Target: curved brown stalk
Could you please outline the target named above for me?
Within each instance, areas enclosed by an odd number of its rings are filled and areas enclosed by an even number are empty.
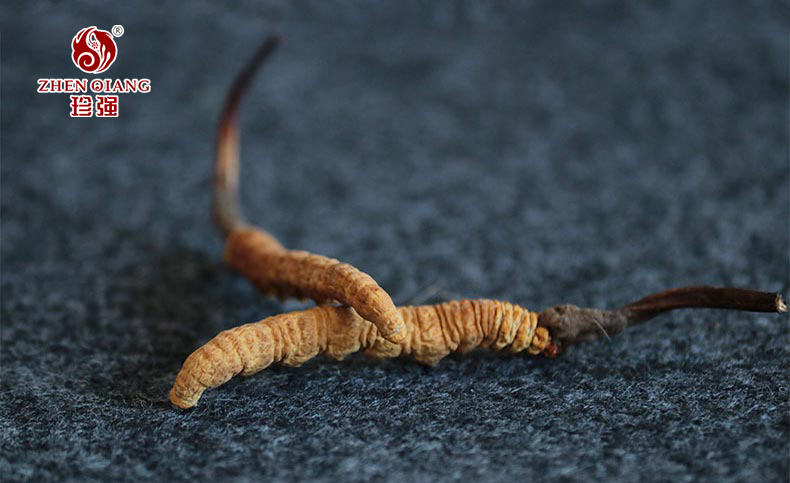
[[[673,289],[650,295],[617,309],[610,310],[587,308],[566,304],[553,307],[545,310],[539,314],[539,325],[548,328],[554,340],[563,345],[596,339],[600,337],[614,335],[629,327],[648,320],[670,310],[685,308],[714,308],[758,312],[786,312],[787,308],[780,294],[736,288],[728,288],[704,286],[697,286]]]
[[[271,235],[248,225],[243,219],[239,205],[239,138],[238,113],[243,95],[256,72],[273,51],[279,42],[278,37],[272,36],[267,39],[235,80],[220,118],[214,176],[213,216],[216,224],[226,238],[225,260],[264,293],[284,297],[311,298],[320,303],[336,300],[353,307],[368,320],[375,324],[383,337],[393,342],[401,341],[405,335],[404,323],[390,297],[370,276],[350,265],[337,260],[306,252],[286,249]]]

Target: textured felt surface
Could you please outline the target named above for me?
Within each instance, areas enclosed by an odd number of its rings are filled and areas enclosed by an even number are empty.
[[[220,5],[211,1],[133,6],[132,2],[4,3],[0,10],[2,35],[2,377],[0,384],[0,475],[4,481],[455,481],[783,481],[789,477],[789,345],[787,317],[702,310],[671,313],[614,338],[577,347],[555,360],[476,353],[447,359],[433,370],[401,360],[375,363],[358,356],[339,363],[316,359],[300,368],[276,367],[207,392],[196,409],[183,413],[168,406],[167,392],[186,355],[224,328],[306,305],[265,299],[220,263],[221,242],[208,218],[209,176],[216,117],[230,79],[268,31],[281,31],[286,41],[258,80],[244,109],[243,200],[248,216],[291,246],[338,257],[372,274],[398,303],[462,296],[503,298],[537,310],[560,302],[613,307],[660,289],[691,284],[735,285],[788,293],[788,9],[781,2],[726,2],[547,2],[499,3],[323,2]],[[70,38],[86,25],[106,29],[124,24],[117,61],[102,77],[150,77],[152,93],[121,95],[119,119],[70,119],[68,94],[35,94],[37,77],[87,78],[70,62]]]

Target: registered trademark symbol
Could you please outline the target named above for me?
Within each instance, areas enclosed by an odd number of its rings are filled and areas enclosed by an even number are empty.
[[[122,25],[114,25],[112,28],[112,33],[114,37],[121,37],[124,33],[124,29]]]

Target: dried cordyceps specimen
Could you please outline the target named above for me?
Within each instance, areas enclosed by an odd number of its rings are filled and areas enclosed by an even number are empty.
[[[311,297],[321,304],[337,300],[349,306],[326,306],[272,317],[222,332],[187,358],[170,392],[171,403],[181,408],[193,407],[207,388],[216,387],[238,374],[251,375],[276,362],[295,367],[321,353],[338,360],[360,349],[373,358],[409,356],[424,364],[433,365],[452,351],[464,352],[479,348],[555,356],[563,346],[614,334],[672,309],[700,307],[763,312],[786,312],[786,306],[778,294],[733,288],[689,287],[659,292],[615,310],[584,308],[573,305],[560,305],[535,313],[506,302],[487,300],[464,300],[426,306],[395,308],[391,299],[372,278],[349,265],[318,255],[286,249],[271,235],[248,225],[240,215],[238,205],[238,128],[237,113],[241,96],[256,70],[275,47],[277,40],[270,37],[235,81],[221,118],[214,184],[214,215],[216,223],[227,237],[225,261],[246,276],[263,292],[281,296]]]
[[[239,162],[239,143],[238,112],[241,98],[256,71],[277,45],[278,37],[269,37],[234,82],[220,119],[214,180],[214,200],[213,209],[215,222],[226,237],[225,259],[228,264],[250,280],[262,292],[281,297],[313,298],[319,304],[336,300],[353,307],[366,319],[375,324],[383,337],[393,342],[401,341],[405,336],[404,324],[389,295],[368,275],[350,265],[337,260],[306,252],[286,249],[272,236],[247,224],[241,217],[238,200]]]
[[[705,287],[689,287],[655,294],[616,310],[587,309],[569,305],[556,306],[538,314],[511,303],[489,300],[463,300],[434,305],[398,308],[406,326],[406,338],[400,343],[392,343],[381,337],[376,327],[348,307],[325,306],[271,317],[222,332],[187,358],[170,392],[170,401],[179,408],[193,407],[206,389],[221,385],[237,374],[251,375],[276,362],[291,366],[298,366],[320,353],[338,360],[358,350],[366,349],[365,354],[374,358],[409,356],[422,363],[432,365],[451,352],[465,352],[477,348],[556,356],[561,345],[593,339],[602,334],[614,334],[666,311],[677,308],[704,307],[766,312],[785,312],[786,307],[779,295],[740,289]]]

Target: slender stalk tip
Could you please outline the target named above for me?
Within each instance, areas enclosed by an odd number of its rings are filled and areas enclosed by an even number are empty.
[[[280,42],[280,35],[274,34],[267,37],[233,82],[221,113],[219,122],[213,184],[214,188],[213,209],[213,217],[216,224],[226,238],[234,230],[246,224],[241,213],[238,191],[239,187],[239,123],[237,118],[242,98],[256,72]]]
[[[779,313],[783,313],[787,312],[787,306],[783,299],[781,294],[776,294],[776,311]]]

